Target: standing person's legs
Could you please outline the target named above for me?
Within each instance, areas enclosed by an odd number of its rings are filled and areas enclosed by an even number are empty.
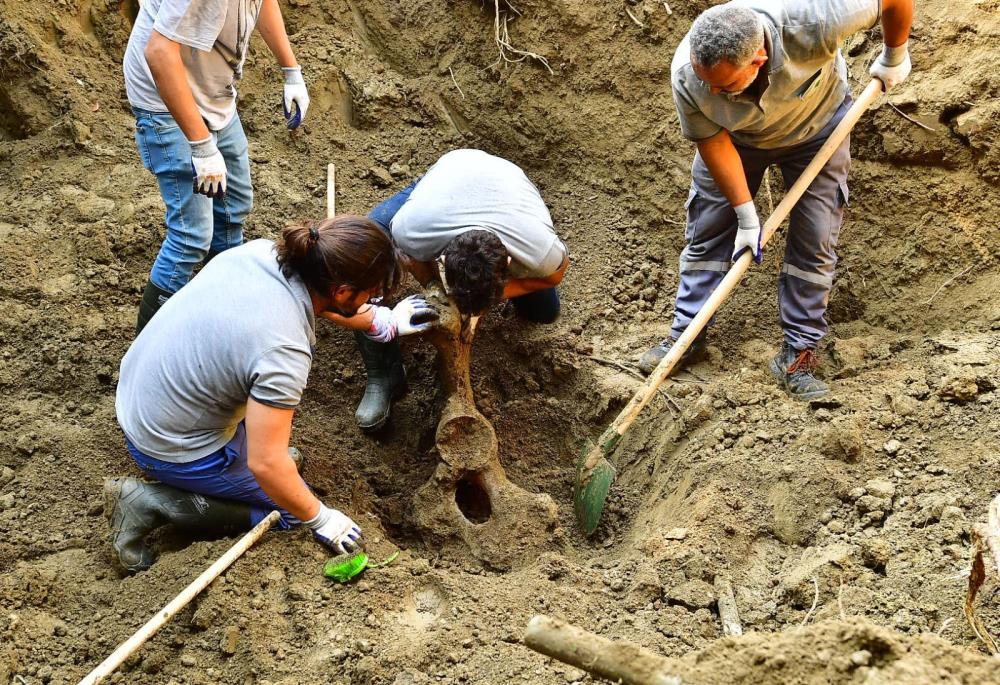
[[[363,431],[376,431],[384,425],[389,417],[392,401],[400,396],[405,388],[405,369],[403,365],[399,340],[395,339],[387,343],[381,343],[370,340],[360,331],[355,331],[355,337],[366,368],[366,386],[364,394],[356,410],[356,422]],[[392,219],[409,197],[416,185],[416,181],[381,203],[369,212],[368,217],[374,221],[391,237],[391,227]]]
[[[825,315],[833,282],[837,260],[836,247],[848,198],[847,178],[850,166],[849,136],[843,142],[824,166],[791,211],[784,262],[779,279],[779,310],[785,341],[796,350],[815,348],[828,329]],[[806,146],[791,158],[780,162],[786,188],[792,185],[815,155],[825,138]]]
[[[778,284],[779,315],[784,334],[782,349],[770,364],[770,371],[792,396],[802,399],[813,399],[827,394],[830,387],[813,375],[819,363],[814,349],[829,330],[825,315],[833,282],[837,257],[835,250],[848,197],[847,181],[850,164],[849,136],[847,137],[827,162],[791,211],[784,261]],[[811,161],[840,117],[828,125],[824,134],[783,154],[780,163],[786,188],[791,186]]]
[[[228,249],[241,245],[243,241],[243,224],[253,205],[253,197],[248,152],[248,142],[238,113],[229,124],[217,133],[217,145],[225,160],[227,171],[227,192],[222,198],[213,199],[213,233],[208,258]]]
[[[520,318],[536,323],[547,324],[555,322],[560,313],[560,301],[557,287],[532,292],[518,297],[511,298],[511,302]]]
[[[737,224],[736,214],[727,198],[721,192],[700,154],[696,152],[692,165],[692,181],[686,205],[686,245],[680,256],[680,276],[670,337],[646,352],[638,364],[643,372],[650,373],[668,352],[672,344],[684,331],[731,267]],[[751,194],[756,197],[764,172],[772,159],[767,151],[739,147],[739,152]],[[681,359],[681,365],[694,361],[704,350],[703,333]]]
[[[165,209],[166,235],[153,265],[140,307],[137,332],[142,328],[165,301],[189,280],[195,266],[203,260],[210,246],[213,227],[213,213],[212,200],[206,196],[194,193],[190,145],[172,116],[165,113],[152,113],[136,110],[136,142],[144,166],[156,176]]]

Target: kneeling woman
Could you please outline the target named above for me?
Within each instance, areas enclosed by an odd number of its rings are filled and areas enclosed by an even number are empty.
[[[154,559],[143,538],[156,527],[169,523],[213,536],[248,530],[273,510],[281,511],[283,529],[304,521],[319,541],[340,553],[358,547],[361,529],[346,515],[321,503],[299,475],[289,442],[293,414],[305,388],[312,361],[317,314],[383,341],[433,326],[434,312],[418,297],[407,298],[391,309],[367,304],[397,283],[399,272],[391,239],[368,218],[342,216],[318,222],[286,228],[277,244],[261,238],[220,254],[162,307],[129,348],[121,365],[115,408],[131,456],[153,483],[125,477],[105,482],[106,511],[112,526],[112,545],[123,567],[132,572],[147,569]]]

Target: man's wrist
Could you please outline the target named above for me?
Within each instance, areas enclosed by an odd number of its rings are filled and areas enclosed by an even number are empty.
[[[757,214],[755,206],[752,200],[733,207],[738,219],[739,228],[755,228],[759,227],[759,218]]]
[[[209,134],[206,138],[189,142],[193,157],[209,157],[219,152],[213,137]]]
[[[881,56],[879,61],[886,66],[893,67],[902,64],[908,54],[908,40],[898,46],[894,46],[884,45]]]
[[[312,529],[313,529],[325,523],[329,515],[330,511],[323,503],[317,500],[317,513],[309,519],[303,521],[303,524]]]
[[[296,64],[291,66],[282,66],[282,70],[284,78],[284,83],[287,85],[297,85],[304,84],[304,79],[303,79],[300,65]]]

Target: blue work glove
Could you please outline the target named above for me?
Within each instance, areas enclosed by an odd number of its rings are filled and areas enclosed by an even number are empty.
[[[734,207],[738,220],[738,227],[732,259],[737,260],[742,252],[749,249],[753,257],[755,263],[760,264],[762,260],[761,237],[761,225],[753,202],[749,201]]]
[[[309,105],[310,99],[301,72],[301,66],[281,68],[284,75],[283,108],[287,128],[296,129],[304,119]]]
[[[330,508],[320,502],[320,509],[315,517],[303,523],[312,529],[313,536],[320,542],[340,554],[356,551],[362,548],[361,531],[355,522],[338,510]]]
[[[371,327],[365,334],[371,340],[382,343],[388,342],[398,336],[404,336],[427,331],[436,325],[439,318],[438,310],[432,306],[420,295],[411,295],[400,302],[392,309],[382,306],[376,307]]]

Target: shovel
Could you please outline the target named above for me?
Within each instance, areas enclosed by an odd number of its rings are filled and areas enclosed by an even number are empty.
[[[734,263],[725,277],[649,377],[593,447],[584,447],[577,465],[577,475],[574,490],[574,509],[579,523],[588,537],[596,530],[616,469],[609,459],[625,433],[691,344],[746,273],[752,259],[750,251],[746,250]],[[862,115],[882,92],[882,83],[874,77],[809,164],[786,194],[762,227],[761,245],[766,244],[818,173],[836,150]]]

